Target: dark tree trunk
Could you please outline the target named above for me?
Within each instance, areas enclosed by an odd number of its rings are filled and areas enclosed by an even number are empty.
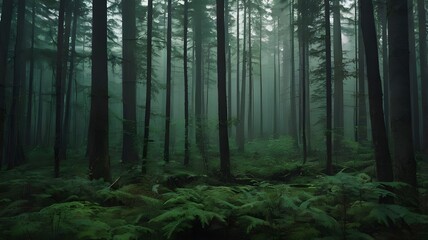
[[[166,110],[165,127],[164,150],[164,161],[169,162],[170,136],[170,132],[171,110],[171,59],[172,37],[172,4],[171,0],[168,0],[168,5],[167,9],[168,13],[167,28],[167,70],[166,69],[167,74],[166,79],[167,77],[166,88]]]
[[[2,5],[2,11],[0,25],[0,170],[2,165],[4,156],[4,134],[6,114],[5,89],[6,82],[7,62],[9,45],[10,39],[11,25],[13,6],[13,0],[3,0]]]
[[[62,156],[65,160],[67,156],[67,149],[69,144],[70,138],[70,123],[71,119],[70,115],[71,109],[71,105],[72,85],[75,72],[75,56],[77,28],[78,8],[78,0],[75,0],[73,4],[74,4],[73,11],[73,18],[71,38],[71,45],[70,62],[68,74],[68,78],[66,94],[65,111],[64,119],[63,136],[63,141],[61,146],[62,150]]]
[[[331,41],[330,18],[330,5],[329,0],[324,0],[325,15],[324,22],[325,30],[326,38],[325,36],[326,58],[326,122],[326,158],[327,156],[326,163],[326,172],[329,176],[333,174],[332,153],[332,87],[331,54]]]
[[[262,6],[259,6],[259,13],[260,21],[259,32],[260,30],[259,37],[259,62],[260,82],[260,117],[260,137],[262,138],[264,137],[263,122],[263,80],[262,61],[262,37],[263,23]]]
[[[410,54],[409,58],[410,70],[410,84],[411,90],[412,120],[413,134],[414,148],[417,152],[421,150],[421,146],[420,135],[422,130],[419,126],[419,97],[418,78],[417,74],[416,43],[415,35],[414,12],[414,5],[413,1],[408,1],[409,27],[409,46]]]
[[[153,0],[148,0],[148,8],[147,13],[148,11],[147,26],[147,77],[146,88],[145,111],[144,131],[143,146],[143,152],[142,159],[143,157],[142,172],[146,174],[146,163],[148,151],[149,135],[150,128],[151,110],[151,97],[152,75],[152,35],[153,13]]]
[[[253,121],[253,93],[254,89],[253,84],[252,61],[252,40],[251,36],[252,32],[251,17],[251,6],[252,2],[249,2],[248,5],[248,72],[249,76],[248,103],[248,123],[247,121],[248,127],[247,125],[248,133],[248,140],[252,140],[254,136],[253,128],[254,130]]]
[[[389,136],[390,132],[390,115],[389,110],[390,112],[389,83],[389,74],[388,47],[387,24],[387,5],[386,1],[381,3],[380,12],[381,17],[382,33],[382,53],[383,75],[383,95],[384,93],[383,99],[383,103],[385,116],[385,120],[387,136]]]
[[[277,85],[278,79],[277,72],[278,74],[277,67],[277,47],[275,46],[273,52],[274,50],[273,59],[273,82],[274,80],[273,93],[273,137],[274,139],[278,138],[278,110],[277,95],[278,89]],[[274,21],[273,25],[273,30],[275,31],[279,26],[276,25],[277,21]],[[279,37],[279,35],[276,36]]]
[[[12,95],[12,101],[10,111],[10,119],[9,134],[6,151],[6,158],[8,161],[8,169],[13,168],[24,161],[24,156],[22,150],[21,133],[20,122],[22,103],[20,99],[21,94],[21,89],[25,81],[25,69],[24,46],[25,10],[26,2],[25,0],[18,0],[17,25],[17,29],[15,49],[14,68],[14,73]]]
[[[39,84],[38,111],[37,123],[36,132],[36,144],[39,145],[43,143],[42,139],[42,135],[43,111],[43,95],[42,90],[43,72],[44,72],[43,65],[42,65],[39,70],[40,72],[39,80]]]
[[[231,51],[229,27],[230,15],[230,2],[229,0],[225,0],[225,33],[226,41],[225,46],[226,44],[227,58],[227,81],[228,87],[227,91],[228,109],[228,132],[229,136],[232,133],[231,128],[231,120],[233,115],[232,112],[232,58]]]
[[[306,103],[307,97],[306,98],[307,91],[306,93],[307,87],[306,88],[307,80],[307,72],[306,65],[307,67],[306,58],[307,52],[306,54],[307,36],[308,26],[306,21],[307,15],[306,17],[307,11],[307,2],[299,1],[299,18],[300,16],[299,25],[299,41],[300,63],[300,74],[301,104],[301,118],[302,140],[303,160],[303,164],[305,164],[307,160],[307,147],[306,126],[307,128],[306,109],[307,105]]]
[[[379,68],[379,62],[377,40],[374,18],[372,1],[363,0],[359,0],[359,7],[361,15],[360,23],[361,25],[366,56],[368,84],[368,88],[370,112],[370,116],[372,124],[372,137],[375,150],[376,170],[378,180],[382,182],[389,182],[393,181],[393,176],[392,165],[386,131],[383,110],[382,91],[382,87]]]
[[[425,0],[418,0],[419,35],[419,46],[420,60],[421,78],[422,100],[422,114],[423,132],[423,136],[422,149],[425,154],[428,154],[428,73],[427,50],[427,44],[426,17]]]
[[[366,74],[365,51],[364,42],[361,30],[361,24],[358,24],[359,29],[358,44],[359,48],[358,55],[358,118],[357,139],[359,143],[363,143],[367,141],[367,118],[366,99],[366,95],[365,91],[366,87],[365,85],[366,81]],[[361,13],[359,13],[359,21],[361,21]]]
[[[109,151],[109,143],[108,92],[107,37],[107,0],[93,0],[92,43],[92,59],[91,100],[90,119],[88,140],[89,148],[89,161],[90,179],[104,179],[104,181],[111,181]]]
[[[290,96],[290,132],[293,139],[294,139],[297,145],[298,140],[297,119],[297,105],[296,100],[295,67],[295,54],[294,45],[295,47],[294,38],[294,0],[290,1],[292,2],[290,8],[290,27],[291,29],[290,34],[291,48],[290,46],[291,52],[291,63]]]
[[[236,60],[237,58],[236,65],[236,116],[238,120],[239,120],[240,116],[240,31],[240,11],[239,4],[240,0],[236,0],[237,4],[236,8],[237,13],[236,20],[236,32],[237,44],[236,49],[237,47]],[[237,145],[239,145],[240,131],[240,127],[239,122],[236,126],[236,141]]]
[[[226,84],[226,67],[225,62],[226,58],[225,47],[224,4],[224,0],[216,0],[217,14],[217,61],[218,83],[218,106],[219,128],[220,163],[220,170],[223,176],[227,178],[230,176],[230,165],[229,152],[228,129],[227,107]]]
[[[32,129],[31,123],[32,123],[31,119],[32,117],[33,99],[32,99],[34,92],[33,86],[34,78],[34,60],[35,62],[34,55],[35,33],[35,19],[36,7],[35,2],[37,2],[33,0],[32,7],[32,17],[31,38],[30,63],[29,87],[28,92],[26,120],[27,120],[26,124],[26,128],[25,141],[26,145],[29,146],[33,144],[32,139],[33,141],[33,137],[31,133]]]
[[[188,165],[189,164],[190,156],[190,152],[189,129],[189,95],[188,72],[188,24],[189,20],[188,13],[188,0],[184,0],[184,36],[183,59],[184,77],[185,101],[184,99],[185,119],[185,133],[184,156],[184,165]],[[229,78],[229,82],[231,81]]]
[[[334,22],[333,26],[334,48],[333,50],[334,54],[334,127],[335,131],[334,144],[335,151],[338,151],[340,148],[340,144],[343,138],[344,130],[344,120],[343,83],[344,77],[342,44],[341,17],[341,13],[340,9],[341,5],[339,0],[334,0],[333,11],[333,16]]]
[[[413,146],[411,110],[410,83],[409,60],[408,22],[408,14],[407,1],[397,0],[390,0],[388,3],[388,24],[389,62],[390,66],[389,70],[390,82],[390,100],[391,106],[395,106],[391,110],[391,132],[393,141],[395,173],[396,180],[407,183],[416,188],[417,187],[416,170],[416,164]]]
[[[122,35],[123,39],[122,64],[122,87],[123,109],[123,136],[122,159],[124,163],[137,162],[138,160],[138,155],[137,146],[135,141],[137,137],[136,112],[136,78],[137,80],[136,71],[136,24],[136,0],[122,0]]]
[[[243,30],[244,34],[243,43],[243,51],[242,72],[242,76],[241,74],[242,79],[241,92],[240,109],[240,113],[238,122],[238,126],[239,130],[237,135],[238,141],[238,148],[240,152],[243,152],[245,147],[245,107],[246,103],[245,99],[246,93],[246,75],[247,53],[246,44],[247,38],[246,40],[247,24],[247,8],[246,4],[247,4],[246,0],[244,0],[243,5],[244,3],[244,26]]]
[[[58,23],[57,49],[56,68],[55,87],[56,101],[55,124],[55,133],[54,156],[54,162],[55,160],[54,169],[54,175],[57,179],[59,177],[60,165],[60,153],[62,142],[62,119],[63,107],[62,82],[64,55],[64,19],[66,2],[65,0],[61,0],[60,5]]]

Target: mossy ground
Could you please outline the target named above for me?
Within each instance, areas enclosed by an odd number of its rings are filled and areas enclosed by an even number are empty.
[[[218,173],[218,156],[211,154],[208,171],[197,157],[193,158],[191,167],[181,167],[181,153],[176,154],[176,160],[166,165],[154,156],[149,163],[149,173],[143,177],[140,173],[140,164],[123,164],[113,155],[111,162],[115,184],[88,180],[87,162],[81,152],[69,152],[69,158],[61,163],[61,178],[53,179],[52,157],[51,150],[39,148],[29,152],[29,159],[27,163],[14,169],[0,172],[0,239],[165,239],[370,239],[428,239],[428,219],[427,215],[428,209],[428,164],[426,160],[419,160],[420,209],[413,209],[400,206],[401,197],[398,192],[388,192],[373,180],[374,164],[371,151],[350,143],[347,155],[335,160],[336,176],[328,177],[323,174],[324,154],[316,151],[311,153],[310,161],[303,166],[293,142],[288,137],[247,143],[247,152],[240,154],[232,150],[232,166],[235,179],[231,182],[222,181]],[[396,197],[395,205],[379,205],[376,198],[386,194]],[[396,182],[392,187],[397,188],[404,187]]]

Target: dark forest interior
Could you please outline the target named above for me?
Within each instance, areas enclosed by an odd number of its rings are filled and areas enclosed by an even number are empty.
[[[335,239],[339,240],[366,239],[397,240],[428,239],[428,97],[427,0],[84,0],[1,0],[0,29],[0,240],[28,239],[53,240],[209,239],[274,240]]]

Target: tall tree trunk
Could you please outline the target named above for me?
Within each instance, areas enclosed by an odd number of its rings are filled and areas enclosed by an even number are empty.
[[[300,63],[300,78],[301,100],[301,118],[302,140],[303,160],[303,164],[305,164],[307,160],[307,149],[306,128],[307,124],[306,119],[306,110],[307,104],[306,105],[307,96],[306,98],[307,91],[306,93],[307,87],[306,88],[307,79],[306,58],[307,52],[306,54],[307,34],[308,28],[306,20],[307,16],[306,17],[307,11],[307,2],[299,1],[299,18],[300,16],[299,23],[299,41]]]
[[[251,6],[252,2],[249,2],[248,5],[248,68],[249,76],[248,103],[248,127],[247,125],[248,131],[248,140],[252,140],[254,136],[253,128],[254,130],[253,121],[253,93],[254,89],[253,85],[252,60],[252,40],[251,33],[252,35],[251,14]]]
[[[291,48],[290,46],[291,52],[291,66],[290,89],[290,132],[292,137],[295,141],[296,145],[298,141],[297,118],[297,105],[296,100],[295,67],[295,52],[294,48],[295,44],[294,40],[294,0],[291,1],[290,12],[290,34]]]
[[[423,136],[422,149],[425,154],[428,154],[428,73],[427,50],[427,44],[426,17],[425,0],[418,0],[419,35],[419,46],[420,60],[421,78],[422,100],[422,114],[423,132]]]
[[[108,93],[107,37],[107,0],[93,0],[92,43],[92,75],[90,120],[89,133],[89,161],[90,179],[104,179],[104,181],[111,181],[110,167],[109,150]]]
[[[171,110],[171,60],[172,38],[172,1],[168,0],[168,5],[167,9],[168,13],[167,28],[167,67],[166,71],[167,75],[166,90],[166,112],[165,127],[164,150],[164,161],[169,163],[170,133]]]
[[[62,82],[64,55],[64,17],[65,13],[66,1],[61,0],[60,5],[58,22],[57,51],[56,73],[55,82],[56,103],[55,126],[55,131],[54,158],[55,162],[54,167],[54,175],[57,179],[59,177],[60,157],[60,151],[62,142],[62,117],[63,109]]]
[[[33,0],[32,5],[32,17],[31,38],[30,63],[30,64],[29,87],[28,92],[26,120],[27,120],[26,125],[26,132],[25,136],[26,145],[29,146],[32,144],[33,137],[31,133],[32,129],[31,123],[32,123],[31,119],[32,117],[33,99],[32,99],[34,92],[33,94],[34,70],[34,60],[35,62],[34,55],[35,33],[35,22],[36,4],[34,0]]]
[[[147,77],[146,88],[145,111],[144,129],[143,146],[143,152],[142,159],[143,157],[142,172],[146,174],[146,161],[148,152],[149,134],[150,129],[151,109],[151,97],[152,75],[152,35],[153,13],[153,0],[148,0],[148,7],[147,14],[148,12],[147,25]]]
[[[188,13],[188,0],[184,0],[184,35],[183,40],[184,38],[183,57],[184,79],[184,90],[185,98],[184,102],[185,116],[185,133],[184,156],[184,165],[188,165],[189,163],[190,157],[190,153],[189,130],[189,95],[188,72],[188,24],[189,20]],[[231,81],[229,78],[229,82]]]
[[[370,116],[372,124],[372,137],[375,150],[376,170],[378,181],[383,182],[389,182],[393,181],[393,175],[392,166],[384,118],[382,94],[382,87],[379,68],[379,62],[377,40],[372,1],[363,0],[359,0],[359,7],[361,16],[360,21],[363,37],[366,56],[368,84],[368,88],[370,112]]]
[[[259,6],[259,15],[260,19],[259,32],[259,62],[260,82],[260,89],[259,87],[260,95],[260,137],[262,138],[264,137],[263,122],[263,83],[262,54],[262,37],[263,23],[262,6]]]
[[[421,130],[419,126],[419,93],[418,82],[416,58],[416,41],[415,36],[414,13],[414,7],[413,1],[409,1],[408,4],[409,29],[409,47],[410,53],[409,57],[410,77],[411,96],[412,116],[413,141],[414,145],[414,149],[417,151],[421,151],[420,132]]]
[[[75,0],[73,10],[73,18],[71,38],[71,45],[70,62],[68,74],[68,78],[66,94],[65,111],[64,119],[63,134],[63,141],[61,146],[62,150],[62,155],[63,159],[66,159],[66,154],[70,139],[70,123],[71,119],[70,115],[71,109],[71,105],[72,85],[75,72],[75,56],[77,28],[78,9],[79,3]]]
[[[4,157],[4,134],[6,114],[5,87],[6,83],[7,63],[9,44],[10,40],[11,24],[13,8],[13,0],[3,0],[2,5],[2,11],[0,25],[0,169],[1,169]]]
[[[391,132],[393,141],[395,172],[396,180],[407,183],[414,187],[416,192],[417,183],[416,174],[416,163],[414,153],[412,132],[411,109],[410,84],[409,59],[408,22],[408,14],[407,1],[397,0],[390,0],[388,3],[388,25],[389,59],[390,91],[391,95],[390,99],[391,105],[395,107],[391,109]]]
[[[366,74],[365,49],[364,42],[361,30],[361,23],[357,26],[359,26],[358,47],[359,51],[358,52],[358,120],[357,139],[359,143],[363,143],[367,141],[367,118],[366,99],[366,95],[365,91],[366,87],[365,85],[366,81]],[[359,21],[361,21],[361,13],[359,13]]]
[[[226,84],[226,64],[225,66],[226,58],[225,47],[224,4],[224,0],[216,0],[217,14],[217,55],[218,89],[218,106],[219,128],[220,162],[220,170],[223,176],[228,178],[230,175],[230,167],[228,133],[228,128],[227,107]]]
[[[205,11],[204,6],[205,3],[201,0],[198,0],[193,3],[194,5],[194,15],[193,19],[194,25],[195,56],[196,71],[195,74],[195,106],[196,132],[195,136],[197,146],[202,156],[204,163],[206,160],[205,137],[205,122],[203,110],[205,101],[203,96],[204,88],[202,74],[203,51],[202,46],[203,37],[202,34],[202,12]]]
[[[240,0],[236,0],[237,5],[236,8],[237,13],[236,18],[236,36],[237,40],[236,45],[237,50],[236,57],[236,109],[236,116],[239,121],[240,115],[240,10],[239,6]],[[239,144],[239,140],[240,136],[239,135],[240,131],[240,127],[239,122],[236,126],[236,142],[238,146]]]
[[[344,75],[342,43],[341,18],[341,14],[340,9],[341,5],[339,0],[334,0],[333,4],[333,17],[334,21],[333,28],[333,33],[334,41],[333,39],[334,49],[333,48],[334,56],[334,127],[335,129],[334,146],[336,152],[340,149],[340,144],[343,138],[344,130],[344,110],[343,85]]]
[[[278,138],[278,110],[277,95],[278,89],[277,85],[278,79],[277,73],[278,75],[277,66],[277,46],[275,46],[273,52],[274,50],[273,59],[273,82],[274,80],[273,93],[273,137],[274,139]],[[276,21],[274,21],[273,25],[273,29],[274,31],[280,26],[277,26]],[[278,33],[276,36],[279,37]]]
[[[382,33],[382,55],[383,73],[382,78],[383,76],[383,103],[385,115],[385,119],[387,136],[389,136],[390,132],[390,100],[389,93],[390,95],[389,83],[389,68],[388,51],[388,47],[387,24],[387,0],[381,3],[380,12],[381,17]]]
[[[25,81],[25,69],[24,46],[24,37],[26,0],[20,0],[18,1],[17,24],[17,29],[15,49],[14,68],[14,73],[12,95],[12,101],[10,111],[10,119],[9,134],[6,151],[6,158],[8,161],[8,169],[13,168],[23,162],[24,160],[22,149],[20,122],[22,104],[22,100],[20,100],[21,94],[21,89]]]
[[[122,55],[123,59],[122,66],[122,87],[123,109],[123,136],[122,159],[124,163],[137,162],[138,160],[138,153],[136,143],[137,133],[136,116],[137,118],[136,109],[136,67],[137,69],[136,60],[136,9],[136,0],[122,0],[122,25],[123,47]]]
[[[246,94],[245,89],[246,91],[246,73],[247,53],[246,44],[247,38],[246,40],[247,24],[247,8],[246,4],[247,4],[246,0],[244,0],[243,4],[244,6],[244,26],[243,30],[244,34],[243,43],[243,51],[242,72],[242,78],[241,93],[240,108],[240,112],[238,126],[239,130],[238,135],[238,148],[240,152],[244,152],[245,138],[245,107],[246,103],[245,98]]]
[[[39,85],[38,112],[36,132],[36,144],[39,145],[43,143],[42,139],[42,135],[43,111],[43,95],[42,90],[43,72],[44,72],[43,65],[42,65],[39,70],[40,72],[39,81]]]
[[[325,15],[324,17],[325,25],[324,23],[326,38],[325,36],[326,58],[326,122],[326,172],[329,176],[333,174],[332,153],[332,85],[331,52],[331,41],[330,18],[330,4],[329,0],[324,0]]]
[[[225,32],[226,41],[225,46],[226,44],[227,58],[227,81],[228,87],[227,91],[228,101],[228,132],[229,136],[232,133],[231,128],[232,125],[230,123],[233,115],[232,112],[232,62],[231,49],[229,28],[230,14],[230,2],[229,0],[225,0],[225,22],[226,34]]]

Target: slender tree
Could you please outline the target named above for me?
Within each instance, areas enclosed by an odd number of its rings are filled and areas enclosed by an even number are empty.
[[[382,87],[379,68],[379,62],[377,41],[377,37],[374,18],[372,1],[364,0],[359,0],[359,7],[361,15],[360,23],[361,25],[366,56],[368,84],[368,88],[370,112],[370,116],[372,124],[372,135],[375,153],[376,165],[376,171],[378,180],[382,182],[389,182],[393,181],[392,161],[390,155],[388,142],[384,118],[382,94]]]
[[[294,22],[294,0],[291,0],[290,11],[290,35],[291,47],[290,45],[291,51],[291,60],[290,93],[290,132],[292,137],[295,141],[296,145],[298,141],[297,114],[296,91],[295,67],[295,52],[294,45],[295,47]]]
[[[122,36],[123,40],[122,63],[122,87],[123,109],[123,136],[122,159],[126,163],[138,161],[138,155],[137,146],[135,141],[137,136],[136,113],[136,52],[135,54],[136,46],[136,0],[122,0]]]
[[[89,146],[89,161],[90,179],[104,179],[104,181],[111,181],[110,166],[109,149],[108,94],[108,82],[107,49],[107,0],[93,0],[93,8],[92,13],[93,17],[92,24],[92,59],[91,100],[90,117],[88,142]]]
[[[185,106],[184,104],[185,114],[185,134],[184,155],[184,165],[188,165],[189,164],[190,156],[190,151],[189,128],[189,101],[188,66],[188,24],[189,20],[188,13],[189,12],[188,5],[188,0],[184,0],[184,27],[183,31],[184,35],[183,40],[184,45],[183,50],[183,59],[184,77],[185,101],[184,99]],[[229,78],[229,82],[231,81]],[[231,97],[230,94],[229,97]]]
[[[28,146],[32,144],[32,139],[33,137],[31,133],[32,129],[32,125],[31,127],[32,121],[32,116],[33,100],[34,84],[33,86],[34,80],[34,66],[35,58],[34,54],[35,40],[36,10],[36,1],[33,0],[32,5],[32,10],[31,17],[32,21],[31,32],[31,37],[30,60],[30,66],[29,81],[29,85],[27,103],[26,129],[25,136],[26,145]]]
[[[228,130],[228,120],[227,115],[226,76],[226,70],[225,35],[224,7],[224,0],[216,0],[217,26],[217,57],[218,91],[218,106],[219,128],[220,159],[220,169],[223,176],[228,177],[230,176],[230,164],[229,153]]]
[[[364,42],[363,37],[361,31],[361,24],[358,24],[358,64],[358,73],[357,71],[358,77],[358,120],[357,139],[359,143],[363,143],[367,141],[367,120],[366,97],[366,68],[365,55]],[[359,21],[361,21],[361,14],[359,11]]]
[[[330,18],[330,4],[329,0],[324,0],[325,15],[324,17],[325,35],[326,67],[326,112],[327,110],[326,117],[326,148],[327,152],[326,167],[326,173],[330,175],[334,174],[333,173],[332,154],[332,87],[331,54],[331,41]]]
[[[343,137],[344,129],[344,115],[343,88],[343,82],[344,78],[343,65],[342,37],[341,22],[341,7],[340,0],[333,0],[333,17],[334,21],[333,26],[333,35],[334,39],[333,43],[334,45],[333,49],[334,55],[334,123],[335,133],[334,142],[335,150],[338,150]]]
[[[244,35],[243,40],[243,46],[242,71],[241,77],[242,79],[241,90],[240,97],[241,95],[240,104],[240,110],[238,126],[237,139],[238,137],[238,147],[239,151],[243,152],[244,151],[245,143],[245,126],[246,92],[246,77],[247,70],[246,72],[247,60],[247,51],[246,46],[247,38],[246,40],[247,26],[247,2],[248,1],[244,0],[243,4],[244,6],[244,16],[243,23],[244,21],[243,32]]]
[[[26,0],[19,0],[17,7],[17,22],[16,26],[17,30],[15,43],[14,72],[12,92],[12,101],[11,101],[8,139],[6,151],[6,158],[8,161],[8,169],[13,168],[24,161],[24,156],[22,146],[21,128],[22,124],[21,120],[23,104],[21,98],[22,90],[25,80],[25,66],[26,66],[24,54],[24,44],[25,34],[24,30],[25,24]]]
[[[423,132],[423,136],[422,149],[426,155],[428,152],[428,71],[427,48],[427,42],[426,17],[425,0],[418,0],[417,3],[418,3],[419,35],[419,46],[420,60],[421,78],[422,100],[422,114]]]
[[[168,0],[168,5],[167,9],[168,13],[167,26],[167,63],[166,76],[167,80],[166,85],[166,110],[165,108],[166,114],[165,122],[164,155],[164,161],[169,162],[170,136],[170,132],[171,110],[171,64],[172,64],[171,60],[172,38],[172,1]]]
[[[388,3],[388,28],[389,58],[390,94],[391,92],[390,100],[392,108],[390,112],[391,116],[391,133],[393,141],[395,174],[397,180],[407,183],[416,188],[417,187],[416,170],[416,163],[414,153],[412,132],[411,109],[410,84],[409,55],[408,16],[408,8],[407,1],[395,0],[390,0]]]
[[[150,129],[151,109],[152,74],[152,41],[153,9],[153,0],[148,0],[148,8],[147,12],[148,16],[147,21],[147,73],[146,88],[145,111],[144,129],[143,146],[143,152],[142,159],[143,157],[142,172],[145,173],[146,171],[146,161],[148,152],[149,134]]]
[[[13,0],[3,0],[2,5],[2,10],[0,25],[0,170],[2,165],[3,159],[4,146],[4,142],[3,138],[4,134],[6,114],[5,88],[6,82],[7,62],[9,45],[10,39],[11,26],[13,7]]]

